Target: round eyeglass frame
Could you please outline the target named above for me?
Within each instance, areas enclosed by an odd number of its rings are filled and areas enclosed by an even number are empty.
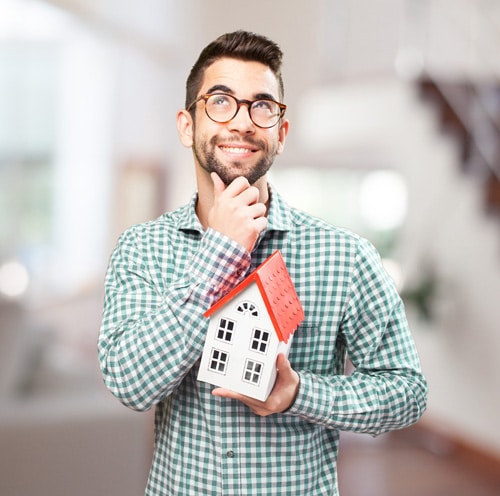
[[[254,100],[239,99],[232,95],[220,92],[218,93],[211,93],[202,95],[193,101],[186,109],[189,112],[199,101],[203,100],[205,104],[205,114],[213,121],[222,124],[226,124],[235,118],[239,111],[242,105],[247,105],[249,116],[253,123],[259,128],[268,129],[277,125],[284,116],[287,106],[270,98],[262,98]],[[232,98],[237,104],[235,112],[229,119],[222,121],[214,119],[208,112],[206,104],[209,98],[214,96],[222,96]],[[260,101],[271,102],[277,105],[279,109],[276,122],[268,126],[263,126],[255,122],[252,116],[252,108],[255,103]]]

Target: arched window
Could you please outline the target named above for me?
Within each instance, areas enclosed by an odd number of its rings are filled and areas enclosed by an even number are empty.
[[[252,302],[248,301],[243,301],[238,305],[237,310],[238,312],[248,316],[253,316],[251,317],[257,318],[259,317],[259,313],[258,309]]]

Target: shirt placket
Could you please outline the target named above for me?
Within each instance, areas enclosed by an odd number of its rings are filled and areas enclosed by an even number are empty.
[[[221,468],[223,496],[236,496],[241,494],[240,488],[241,472],[241,459],[242,453],[238,419],[241,414],[237,411],[238,407],[235,401],[223,399],[221,406]]]

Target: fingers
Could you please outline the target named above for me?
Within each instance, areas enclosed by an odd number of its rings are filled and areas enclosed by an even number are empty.
[[[210,175],[213,182],[214,190],[214,196],[219,196],[226,188],[224,183],[220,178],[216,172],[212,172]]]
[[[300,382],[298,374],[293,370],[289,361],[284,354],[280,353],[277,358],[276,365],[278,373],[275,385],[271,393],[265,402],[260,401],[224,388],[217,388],[212,391],[213,395],[218,397],[229,398],[240,401],[253,411],[256,415],[265,416],[285,411],[293,404],[298,393]]]
[[[257,415],[262,416],[266,416],[276,412],[274,412],[268,409],[266,403],[230,390],[223,388],[216,388],[212,391],[212,395],[223,398],[236,400],[241,402],[247,406],[251,411]]]
[[[216,173],[211,174],[214,190],[214,202],[208,217],[208,225],[243,245],[248,251],[252,250],[261,232],[267,228],[266,205],[259,201],[259,190],[255,186],[251,186],[245,177],[238,177],[226,187],[224,183]]]
[[[233,180],[227,187],[220,177],[215,171],[210,174],[214,187],[214,192],[215,196],[219,196],[227,189],[229,194],[233,197],[250,187],[248,180],[244,177],[240,176]]]
[[[217,199],[223,195],[229,198],[240,198],[242,204],[250,205],[257,202],[259,198],[259,192],[257,188],[253,186],[251,186],[246,178],[242,176],[238,177],[230,183],[227,187],[217,174],[218,173],[212,172],[211,175],[214,187],[214,197]]]

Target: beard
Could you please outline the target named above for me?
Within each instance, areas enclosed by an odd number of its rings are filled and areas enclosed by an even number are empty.
[[[252,165],[242,161],[235,160],[224,163],[215,156],[218,138],[214,136],[209,141],[196,138],[193,141],[193,152],[197,161],[202,168],[209,173],[216,172],[227,187],[234,179],[240,176],[245,177],[252,186],[256,182],[268,172],[273,163],[278,151],[278,144],[274,144],[270,150],[266,142],[247,137],[243,139],[234,140],[235,147],[239,143],[249,144],[265,152],[263,157],[258,161]],[[228,139],[223,142],[228,143]]]

